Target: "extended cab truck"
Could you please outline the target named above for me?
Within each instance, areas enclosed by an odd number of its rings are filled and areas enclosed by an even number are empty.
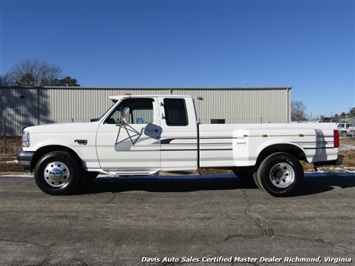
[[[304,174],[299,159],[318,165],[338,163],[339,134],[335,124],[198,124],[192,96],[164,95],[150,96],[126,95],[119,97],[110,97],[115,103],[96,121],[85,123],[53,124],[30,127],[24,129],[22,140],[22,151],[18,153],[18,161],[27,170],[34,171],[35,181],[41,190],[51,195],[72,194],[85,182],[92,180],[100,173],[118,176],[152,175],[162,171],[179,171],[196,170],[203,167],[210,168],[231,168],[238,177],[252,178],[260,188],[275,196],[289,196],[301,186]]]

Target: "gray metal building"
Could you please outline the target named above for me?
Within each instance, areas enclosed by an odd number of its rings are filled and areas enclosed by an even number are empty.
[[[1,103],[0,108],[0,133],[8,135],[21,135],[25,126],[50,123],[73,122],[84,122],[100,116],[111,104],[109,96],[120,95],[127,93],[148,95],[149,94],[159,94],[192,95],[195,100],[198,118],[201,123],[287,123],[291,121],[291,87],[225,88],[100,88],[78,87],[19,87],[9,88],[0,88]]]

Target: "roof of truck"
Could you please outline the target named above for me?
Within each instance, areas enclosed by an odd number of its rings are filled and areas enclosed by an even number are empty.
[[[110,96],[109,98],[114,101],[118,101],[122,99],[123,98],[154,98],[158,97],[171,98],[192,98],[192,96],[190,95],[159,95],[138,95],[126,94],[124,95]]]

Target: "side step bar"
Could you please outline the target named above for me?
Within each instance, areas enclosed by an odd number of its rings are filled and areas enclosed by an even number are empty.
[[[156,169],[152,170],[134,170],[136,171],[128,170],[118,170],[120,171],[114,170],[104,170],[101,172],[108,175],[117,176],[139,176],[150,175],[154,175],[158,173],[160,169]]]

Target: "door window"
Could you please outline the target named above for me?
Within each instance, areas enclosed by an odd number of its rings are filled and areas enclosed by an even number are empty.
[[[105,121],[105,123],[112,124],[116,124],[120,123],[123,109],[126,107],[130,108],[129,124],[147,124],[152,123],[154,119],[153,112],[153,99],[147,98],[129,98],[131,99],[126,99],[122,101],[119,105],[111,114]]]

